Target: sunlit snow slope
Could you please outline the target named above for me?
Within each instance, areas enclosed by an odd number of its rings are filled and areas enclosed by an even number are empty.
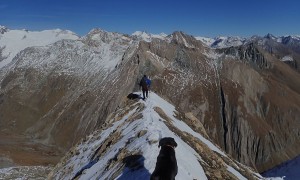
[[[70,39],[75,40],[79,38],[76,34],[70,31],[66,30],[62,30],[58,29],[54,30],[34,31],[20,30],[9,30],[7,29],[2,35],[0,32],[0,56],[1,54],[1,49],[3,49],[2,52],[2,56],[5,60],[0,61],[0,68],[1,68],[10,63],[15,56],[21,51],[28,47],[37,46],[44,46],[58,41],[64,39]]]
[[[71,150],[48,176],[52,179],[72,179],[72,178],[85,179],[148,179],[155,168],[156,158],[159,153],[158,142],[162,137],[173,137],[179,146],[175,149],[178,167],[178,172],[176,179],[182,180],[195,179],[260,179],[262,177],[249,168],[233,160],[212,143],[208,139],[206,133],[200,128],[198,133],[194,131],[187,125],[189,120],[185,119],[186,123],[179,118],[180,114],[176,112],[175,107],[164,100],[156,94],[151,92],[150,96],[146,101],[140,100],[127,100],[123,103],[124,107],[116,111],[102,128],[87,137],[75,146]]]

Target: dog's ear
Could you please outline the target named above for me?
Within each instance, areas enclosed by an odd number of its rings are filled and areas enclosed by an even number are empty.
[[[174,139],[173,137],[172,140],[172,147],[173,145],[176,149],[177,145],[177,144],[175,140]]]
[[[177,144],[174,140],[174,146],[176,149],[177,145]]]

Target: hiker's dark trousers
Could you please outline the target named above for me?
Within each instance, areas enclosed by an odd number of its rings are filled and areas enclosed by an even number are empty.
[[[148,98],[148,89],[146,88],[142,88],[143,94],[143,99]]]

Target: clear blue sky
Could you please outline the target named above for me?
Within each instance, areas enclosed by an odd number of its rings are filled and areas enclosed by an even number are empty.
[[[0,24],[8,27],[12,29],[21,29],[38,30],[59,28],[64,29],[68,29],[80,35],[84,35],[92,29],[97,27],[109,31],[125,33],[130,34],[138,30],[145,31],[156,34],[162,32],[169,34],[176,30],[180,30],[192,35],[214,37],[220,35],[235,35],[247,37],[253,35],[263,35],[270,33],[277,35],[300,35],[300,0],[193,0],[100,0],[0,0]]]

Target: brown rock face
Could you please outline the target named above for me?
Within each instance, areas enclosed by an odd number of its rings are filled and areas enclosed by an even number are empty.
[[[144,65],[146,70],[153,80],[153,85],[152,89],[176,105],[180,112],[192,112],[201,122],[210,136],[230,154],[241,162],[263,171],[298,155],[300,151],[299,142],[300,126],[299,122],[300,112],[300,77],[299,73],[253,43],[245,46],[216,50],[220,55],[214,54],[214,50],[208,49],[181,33],[180,37],[185,37],[187,45],[177,40],[178,33],[174,33],[172,42],[154,41],[147,43],[141,43],[137,56]]]
[[[259,51],[267,65],[263,66],[249,63],[243,63],[228,59],[223,62],[223,68],[221,69],[222,103],[223,120],[224,146],[227,152],[239,160],[255,167],[260,171],[264,171],[273,166],[296,156],[299,154],[299,146],[298,140],[294,137],[299,137],[299,118],[300,113],[299,82],[299,73],[289,67],[263,51]]]

